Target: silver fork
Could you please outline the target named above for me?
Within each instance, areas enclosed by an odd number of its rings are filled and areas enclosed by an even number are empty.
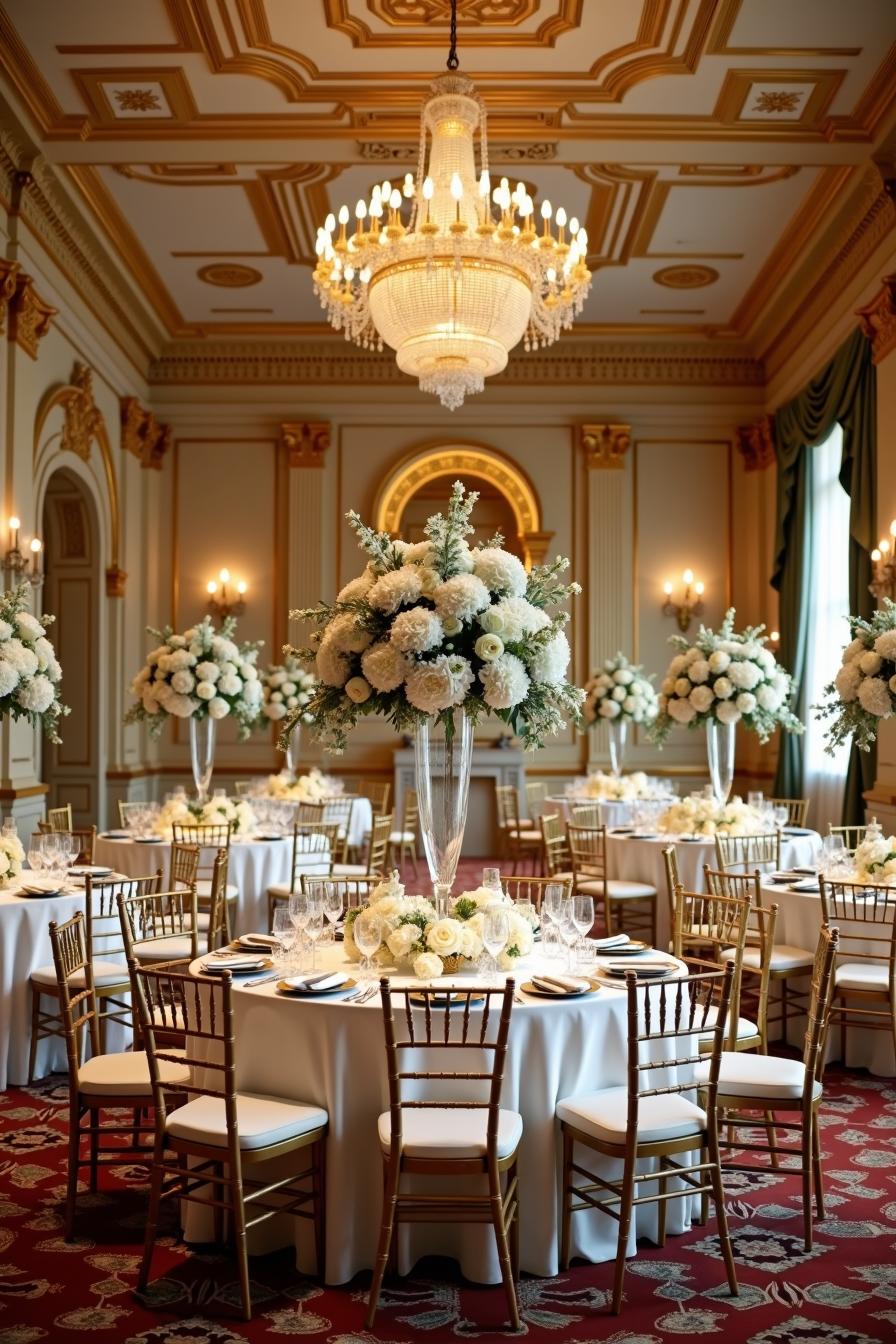
[[[356,996],[346,1001],[351,1003],[360,1004],[365,1003],[377,993],[378,986],[374,985],[363,988]]]

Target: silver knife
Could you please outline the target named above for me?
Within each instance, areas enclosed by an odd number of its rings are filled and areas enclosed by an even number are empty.
[[[280,971],[243,982],[245,986],[250,987],[267,983],[282,978]]]

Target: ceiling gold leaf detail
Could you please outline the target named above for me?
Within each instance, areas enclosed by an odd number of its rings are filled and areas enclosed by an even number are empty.
[[[260,282],[263,278],[262,273],[256,269],[242,264],[227,262],[219,262],[200,267],[197,271],[198,278],[206,284],[228,288],[239,288],[252,286]]]
[[[713,267],[699,265],[680,265],[665,267],[653,274],[653,279],[656,284],[667,287],[679,289],[692,289],[705,287],[717,282],[720,273]]]

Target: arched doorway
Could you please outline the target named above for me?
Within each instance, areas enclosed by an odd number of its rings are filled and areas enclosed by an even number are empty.
[[[424,524],[432,514],[442,510],[455,480],[460,479],[468,490],[478,491],[479,497],[472,521],[476,531],[468,538],[471,544],[486,541],[497,533],[504,535],[506,549],[524,560],[525,552],[519,536],[513,511],[507,498],[493,483],[469,472],[460,475],[454,472],[431,478],[419,486],[407,500],[398,521],[398,532],[406,541],[413,542],[424,540]]]
[[[105,821],[105,765],[104,736],[100,705],[100,652],[101,546],[98,520],[92,496],[76,474],[66,468],[57,468],[48,481],[44,498],[42,525],[45,548],[45,581],[38,605],[57,616],[50,633],[64,670],[62,686],[63,699],[72,711],[61,723],[61,745],[44,744],[43,778],[49,787],[48,806],[72,805],[75,826]]]

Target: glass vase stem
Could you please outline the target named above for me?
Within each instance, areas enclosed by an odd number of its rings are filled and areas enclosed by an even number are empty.
[[[213,769],[216,732],[216,721],[209,716],[200,719],[194,716],[189,721],[191,765],[196,793],[197,803],[204,804],[208,801],[209,790]]]
[[[414,738],[416,788],[419,808],[420,830],[436,903],[440,916],[447,913],[448,899],[455,877],[462,846],[467,814],[473,738],[472,722],[461,708],[449,716],[424,720],[417,725]]]
[[[706,723],[707,747],[707,759],[711,785],[715,799],[721,805],[727,803],[733,782],[735,757],[735,738],[736,724],[726,724],[713,720]]]
[[[608,722],[610,760],[612,774],[617,777],[621,776],[623,771],[623,764],[627,745],[629,721],[621,717]]]

